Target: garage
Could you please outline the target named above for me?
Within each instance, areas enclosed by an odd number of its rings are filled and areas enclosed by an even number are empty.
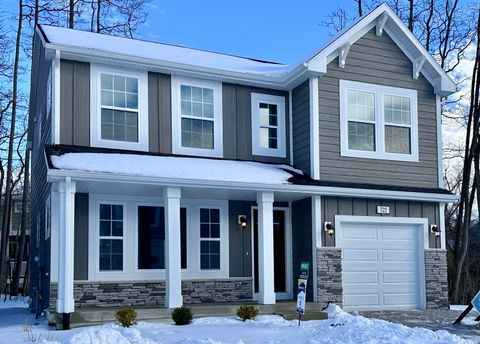
[[[364,221],[350,221],[345,216],[343,221],[338,221],[337,245],[342,251],[343,307],[348,310],[385,310],[425,308],[425,287],[423,251],[424,245],[424,229],[427,224],[421,223],[413,223],[411,218],[404,223],[381,222],[386,218],[380,218],[375,221],[364,219]]]

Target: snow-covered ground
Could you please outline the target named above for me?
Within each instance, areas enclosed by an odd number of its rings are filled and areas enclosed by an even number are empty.
[[[278,316],[259,316],[256,321],[242,322],[233,317],[224,317],[196,319],[191,325],[183,326],[161,323],[140,323],[132,328],[125,329],[113,324],[80,328],[67,331],[55,331],[47,326],[44,320],[35,321],[28,309],[26,302],[22,301],[9,301],[0,305],[0,343],[14,344],[18,343],[69,344],[154,344],[158,343],[169,344],[228,344],[266,343],[270,344],[293,343],[317,344],[322,343],[400,343],[404,344],[441,343],[471,343],[461,338],[450,334],[446,331],[433,331],[421,328],[411,328],[381,320],[369,319],[359,316],[349,315],[336,306],[329,306],[329,320],[303,322],[301,326],[297,326],[297,321],[288,321]]]

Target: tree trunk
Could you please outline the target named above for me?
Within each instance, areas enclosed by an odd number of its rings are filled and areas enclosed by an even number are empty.
[[[69,23],[68,27],[71,29],[75,28],[74,27],[74,10],[75,0],[69,0]]]
[[[5,192],[5,197],[9,197],[11,193],[13,152],[15,136],[15,127],[17,104],[18,73],[21,44],[21,37],[23,13],[23,5],[22,0],[19,0],[19,4],[18,25],[16,38],[15,55],[13,75],[13,87],[12,106],[8,152]],[[10,224],[8,220],[10,212],[10,202],[6,200],[3,208],[2,231],[2,236],[0,260],[0,291],[5,294],[7,293],[6,287],[7,277],[7,264],[6,255],[8,240],[10,229]]]
[[[409,31],[413,32],[414,30],[414,0],[409,0],[409,10],[408,27]]]
[[[357,4],[358,13],[359,17],[362,17],[363,14],[362,3],[363,0],[356,0]]]
[[[101,0],[97,0],[97,14],[96,19],[97,33],[100,33],[101,29]]]

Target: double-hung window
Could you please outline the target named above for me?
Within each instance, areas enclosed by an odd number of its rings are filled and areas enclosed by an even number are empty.
[[[256,93],[252,93],[251,99],[252,105],[252,151],[253,155],[284,157],[286,156],[285,121],[285,97]]]
[[[221,244],[220,231],[220,209],[216,208],[200,208],[200,268],[203,270],[220,270],[220,248]]]
[[[222,124],[222,90],[221,83],[176,77],[172,77],[172,148],[174,153],[183,154],[222,157],[223,153]]]
[[[405,89],[341,80],[340,85],[341,148],[341,156],[407,161],[418,161],[418,134],[417,95],[415,90]]]
[[[99,205],[99,271],[123,271],[124,233],[124,207],[120,204],[110,204],[104,203]]]
[[[119,148],[139,150],[148,150],[148,121],[146,72],[138,72],[126,70],[113,69],[92,65],[91,80],[92,91],[91,110],[91,145],[109,148]]]

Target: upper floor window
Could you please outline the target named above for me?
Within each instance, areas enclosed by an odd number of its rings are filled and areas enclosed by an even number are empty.
[[[280,96],[267,95],[267,94],[252,93],[252,154],[256,155],[282,157],[286,157],[285,120],[285,98]]]
[[[92,89],[91,130],[91,141],[92,145],[110,148],[119,148],[139,150],[148,150],[148,130],[147,87],[146,72],[127,71],[101,67],[92,65],[91,80]]]
[[[408,161],[418,161],[418,141],[417,96],[416,91],[412,90],[341,80],[340,85],[341,147],[341,156]]]
[[[172,147],[173,153],[219,157],[223,157],[222,118],[222,90],[221,83],[217,82],[195,80],[176,77],[172,77]]]

